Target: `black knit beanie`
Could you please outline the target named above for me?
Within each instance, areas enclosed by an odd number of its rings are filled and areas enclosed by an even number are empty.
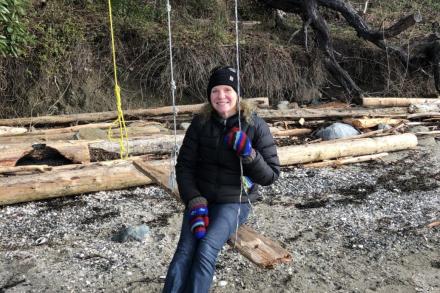
[[[224,67],[218,67],[214,68],[211,74],[208,85],[207,90],[207,95],[209,103],[210,101],[210,97],[212,88],[219,85],[227,85],[232,87],[238,95],[238,83],[237,72],[235,68],[228,66]],[[242,92],[240,89],[240,94],[242,94]]]

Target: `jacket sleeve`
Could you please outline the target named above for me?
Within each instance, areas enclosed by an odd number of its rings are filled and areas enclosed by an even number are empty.
[[[251,180],[256,183],[264,186],[269,185],[276,181],[280,173],[280,164],[275,143],[271,133],[267,124],[262,118],[255,116],[254,124],[255,132],[252,142],[253,149],[255,150],[255,157],[251,162],[243,164],[244,172],[246,176],[250,177]]]
[[[196,178],[197,162],[199,147],[199,137],[197,129],[198,127],[198,119],[197,115],[192,121],[185,135],[181,148],[180,148],[176,166],[176,179],[178,186],[180,196],[186,207],[190,200],[200,195],[200,192],[197,187]]]

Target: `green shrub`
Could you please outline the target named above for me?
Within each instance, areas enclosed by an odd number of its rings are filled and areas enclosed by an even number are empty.
[[[29,2],[26,0],[0,0],[0,53],[3,57],[10,56],[17,57],[25,54],[27,46],[34,42],[34,36],[27,31],[27,23],[25,17]]]

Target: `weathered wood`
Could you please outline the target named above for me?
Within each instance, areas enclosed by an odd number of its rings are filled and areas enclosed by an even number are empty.
[[[106,121],[117,119],[117,111],[109,111],[107,112],[88,113],[65,115],[32,117],[8,119],[0,119],[0,125],[6,126],[33,125],[50,125],[63,124],[75,122],[80,123]],[[167,107],[151,108],[147,109],[125,110],[123,115],[127,120],[130,117],[138,117],[168,115],[173,113],[173,106],[165,106]],[[186,113],[194,113],[200,111],[204,104],[194,104],[192,105],[182,105],[176,106],[176,109],[179,114]],[[260,105],[269,105],[267,97],[260,97],[258,98],[246,99],[251,102]]]
[[[388,155],[388,153],[379,153],[379,154],[360,156],[356,157],[342,158],[334,160],[329,160],[321,162],[311,163],[305,164],[304,167],[311,168],[333,167],[337,167],[342,165],[347,164],[362,162],[379,159]]]
[[[152,183],[152,180],[137,170],[134,166],[131,161],[119,161],[113,161],[69,166],[53,167],[51,171],[40,174],[13,176],[0,178],[0,205],[4,205],[36,200],[48,199],[56,197],[76,195],[86,193],[109,190],[123,189]],[[154,163],[159,165],[159,168],[165,168],[170,162],[160,161]]]
[[[272,268],[277,264],[290,262],[292,258],[289,252],[283,248],[277,243],[267,237],[259,234],[247,225],[242,225],[238,230],[236,235],[232,235],[228,242],[233,247],[240,251],[243,255],[259,266],[265,268]]]
[[[417,113],[408,115],[407,118],[410,119],[428,118],[440,118],[440,112],[428,112],[424,113]]]
[[[440,221],[434,221],[427,225],[428,228],[432,228],[439,227],[440,225]]]
[[[49,148],[58,151],[60,154],[73,163],[85,163],[90,162],[90,154],[88,144],[87,142],[77,141],[71,142],[51,142],[44,144],[33,145],[31,144],[6,144],[0,145],[0,166],[15,166],[17,163],[17,161],[29,154],[36,149]]]
[[[229,240],[229,244],[234,247],[247,258],[259,266],[266,268],[271,268],[279,263],[291,262],[291,255],[283,248],[278,244],[268,238],[261,235],[248,226],[244,225],[241,225],[236,234],[232,235]],[[166,190],[178,200],[181,201],[176,183],[173,188],[169,186],[169,182],[170,174],[169,170],[159,169],[144,160],[136,160],[132,162],[139,170],[152,179]]]
[[[267,120],[282,119],[309,119],[332,118],[359,117],[384,117],[405,118],[408,113],[407,108],[403,107],[394,107],[390,108],[375,108],[371,109],[361,108],[337,109],[311,109],[305,108],[301,109],[279,110],[258,109],[257,112],[259,116]]]
[[[80,125],[73,127],[50,129],[24,133],[20,135],[4,136],[0,136],[0,144],[21,143],[42,143],[51,141],[68,140],[84,139],[82,132],[84,130],[99,130],[104,133],[104,138],[108,138],[108,129],[103,130],[93,127],[92,125],[98,126],[99,124],[86,124],[84,125]],[[136,138],[150,135],[162,132],[159,126],[149,125],[143,126],[133,126],[127,127],[128,138]],[[120,129],[112,129],[111,131],[113,139],[119,138],[120,134]],[[105,128],[113,125],[113,123],[99,123]],[[152,122],[152,124],[159,124],[156,122]],[[103,137],[96,137],[95,139],[103,138]]]
[[[417,137],[413,134],[406,134],[394,135],[371,138],[365,138],[340,141],[327,141],[314,144],[291,146],[287,146],[278,148],[278,154],[282,165],[287,165],[300,164],[338,158],[352,156],[358,156],[413,148],[417,146]]]
[[[181,145],[184,135],[182,134],[177,134],[176,136],[172,135],[153,135],[145,138],[133,139],[129,139],[127,147],[129,155],[137,155],[150,154],[152,153],[159,154],[169,153],[173,150],[176,139],[178,145]],[[111,153],[119,154],[120,150],[119,141],[100,141],[89,144],[90,150],[95,150],[99,149]]]
[[[33,173],[37,172],[41,173],[52,170],[52,167],[51,167],[47,165],[25,165],[25,166],[5,167],[0,167],[0,174],[16,174],[25,172],[29,173]]]
[[[277,130],[275,130],[271,129],[272,134],[276,137],[289,136],[297,136],[309,134],[313,131],[312,130],[307,128],[298,128],[296,129]]]
[[[20,134],[27,132],[27,129],[22,127],[16,127],[0,126],[0,136],[6,136]]]
[[[119,154],[120,150],[119,140],[110,141],[106,140],[71,140],[73,141],[48,142],[37,144],[26,143],[20,144],[0,144],[0,166],[15,166],[18,160],[30,154],[36,148],[48,148],[56,150],[63,156],[74,163],[83,163],[90,162],[90,152],[95,151],[104,151],[110,154]],[[154,135],[143,138],[129,139],[125,145],[130,156],[149,154],[161,154],[170,153],[173,149],[176,140],[179,145],[182,143],[184,135],[179,133],[177,136],[171,135]]]
[[[393,97],[365,97],[362,99],[364,107],[407,107],[413,104],[440,104],[440,99],[426,98],[415,98]]]
[[[345,123],[350,124],[360,129],[375,127],[380,124],[392,125],[396,125],[402,122],[403,121],[402,119],[384,118],[356,118],[358,119],[352,118],[347,118],[342,120]]]

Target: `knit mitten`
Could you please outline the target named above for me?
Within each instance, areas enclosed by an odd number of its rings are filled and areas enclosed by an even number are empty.
[[[235,127],[231,129],[231,130],[225,137],[225,142],[228,147],[231,148],[236,151],[237,155],[241,156],[242,158],[246,158],[251,155],[252,149],[251,141],[248,137],[245,132],[239,130],[239,128]]]
[[[206,230],[209,224],[207,201],[204,197],[199,196],[189,201],[188,206],[190,214],[190,227],[191,231],[197,239],[203,239],[206,234]]]

